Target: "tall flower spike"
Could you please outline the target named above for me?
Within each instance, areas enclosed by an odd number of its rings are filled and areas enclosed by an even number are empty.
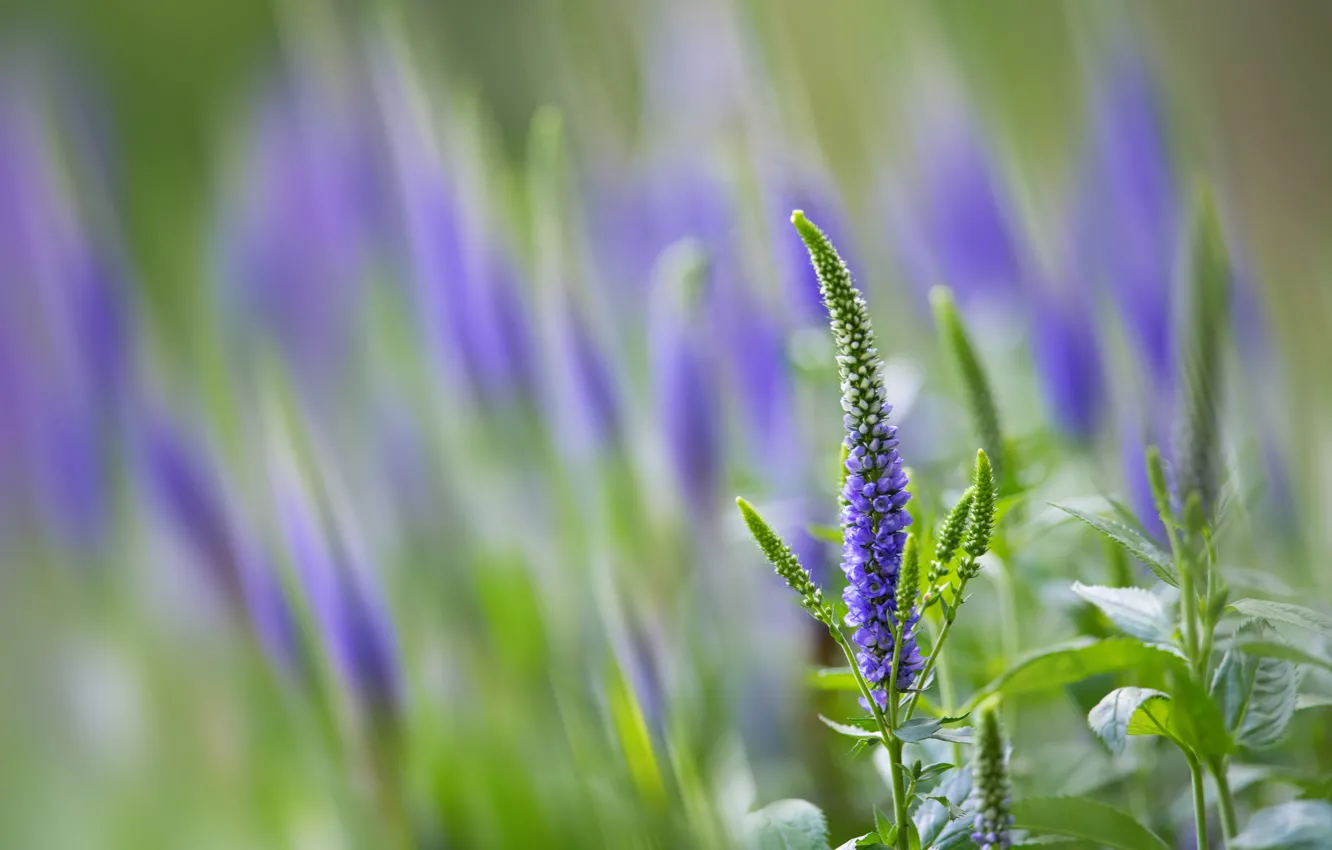
[[[809,572],[800,563],[798,558],[762,518],[748,501],[738,497],[736,503],[753,537],[777,573],[801,598],[801,604],[818,620],[826,625],[832,626],[832,612],[823,599],[822,591],[814,582]]]
[[[971,560],[979,558],[987,552],[994,524],[997,494],[991,463],[984,449],[978,450],[974,474],[973,495],[966,537],[963,548]]]
[[[896,621],[896,589],[910,515],[904,510],[910,496],[897,447],[896,428],[886,423],[891,407],[885,403],[881,366],[865,301],[853,283],[850,272],[824,233],[797,210],[791,220],[804,242],[820,282],[821,291],[836,346],[845,415],[846,477],[842,487],[843,568],[849,583],[843,597],[849,609],[844,623],[856,630],[853,639],[860,649],[856,659],[876,701],[883,707],[887,702],[887,679],[891,675]],[[906,689],[924,665],[910,623],[906,624],[897,672],[897,688]]]
[[[1189,497],[1196,492],[1206,510],[1214,510],[1219,470],[1219,441],[1218,405],[1222,387],[1222,346],[1229,310],[1231,270],[1215,211],[1209,199],[1203,198],[1195,226],[1189,299],[1188,324],[1182,357],[1181,405],[1175,455],[1178,460],[1178,496],[1181,504],[1186,504]]]
[[[929,579],[931,585],[948,574],[948,566],[961,543],[967,524],[975,494],[974,488],[969,487],[958,500],[947,515],[941,527],[936,543],[934,560]]]
[[[1010,788],[1005,743],[997,711],[991,708],[981,713],[976,758],[972,769],[975,785],[976,809],[971,837],[982,850],[1005,850],[1011,845],[1010,828],[1013,819],[1009,813],[1010,801]]]
[[[1004,468],[1002,434],[990,384],[967,331],[956,308],[952,293],[947,287],[937,286],[930,292],[939,331],[946,345],[951,351],[964,384],[968,403],[978,437],[983,447],[990,455],[996,478],[1001,477]]]

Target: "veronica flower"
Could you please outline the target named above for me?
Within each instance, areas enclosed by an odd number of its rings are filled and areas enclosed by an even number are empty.
[[[983,850],[1006,850],[1011,844],[1010,830],[1013,819],[1009,813],[1011,792],[1007,761],[1007,749],[997,712],[993,708],[983,711],[980,717],[975,761],[972,769],[974,785],[975,811],[971,838]]]
[[[394,631],[386,607],[364,566],[354,557],[346,540],[319,517],[315,508],[300,490],[293,488],[279,494],[279,509],[284,537],[320,637],[338,675],[349,692],[374,711],[394,713],[401,702],[402,676]]]
[[[1083,165],[1081,209],[1075,210],[1092,267],[1088,271],[1107,288],[1158,392],[1169,395],[1175,372],[1172,333],[1172,283],[1184,233],[1181,218],[1181,209],[1160,112],[1149,75],[1139,62],[1126,54],[1109,69],[1095,103],[1089,151]]]
[[[1106,390],[1098,336],[1088,292],[1079,288],[1045,286],[1031,298],[1033,348],[1042,390],[1056,426],[1064,433],[1078,440],[1087,441],[1092,439],[1104,417]]]
[[[896,428],[885,421],[892,408],[885,403],[881,368],[867,307],[848,270],[825,235],[798,211],[791,218],[806,245],[819,278],[836,346],[842,392],[846,476],[842,490],[843,568],[849,583],[843,597],[849,609],[844,622],[856,630],[852,639],[861,648],[856,659],[876,701],[885,706],[895,646],[897,580],[911,515],[904,510],[910,496],[897,447]],[[924,665],[910,622],[904,624],[896,686],[905,690]]]
[[[722,470],[720,402],[710,355],[710,338],[700,316],[701,289],[709,283],[707,260],[696,243],[682,240],[664,253],[656,276],[658,290],[650,328],[657,415],[663,427],[667,450],[689,506],[703,516],[713,514]]]
[[[0,90],[0,257],[0,295],[6,306],[0,318],[0,407],[6,412],[0,423],[0,533],[11,520],[29,517],[62,540],[83,544],[96,543],[104,532],[109,512],[108,451],[111,447],[115,415],[126,390],[128,366],[124,296],[109,252],[85,227],[70,190],[72,164],[57,158],[52,112],[38,104],[32,91],[17,90],[17,75]]]
[[[1019,244],[1012,223],[1015,217],[997,169],[974,127],[961,116],[939,122],[922,141],[917,186],[894,211],[896,245],[908,279],[923,291],[940,284],[950,286],[962,301],[993,300],[1020,293],[1023,275]]]
[[[140,473],[159,516],[166,520],[190,550],[212,586],[235,615],[251,625],[268,655],[283,669],[296,672],[298,663],[295,617],[288,604],[274,568],[256,544],[242,532],[233,515],[215,465],[168,420],[149,420],[141,430]]]
[[[327,375],[346,353],[351,341],[362,281],[373,240],[378,206],[370,146],[354,109],[340,95],[300,77],[277,91],[259,110],[240,182],[240,194],[224,213],[221,246],[222,274],[232,306],[242,314],[245,328],[254,324],[266,330],[306,376]]]

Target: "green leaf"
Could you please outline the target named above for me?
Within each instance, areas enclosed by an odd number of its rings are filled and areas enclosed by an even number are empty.
[[[930,735],[931,738],[944,741],[966,744],[973,743],[973,732],[972,727],[959,727],[954,729],[942,728],[937,730]]]
[[[913,820],[923,845],[928,847],[934,845],[950,822],[951,818],[949,809],[934,800],[926,800],[918,809]],[[972,776],[969,768],[964,767],[951,772],[936,789],[937,795],[947,800],[954,806],[961,806],[972,792]]]
[[[1327,850],[1332,847],[1332,803],[1312,800],[1302,800],[1287,803],[1259,811],[1251,817],[1245,829],[1229,843],[1230,850]]]
[[[748,813],[742,825],[747,850],[828,850],[828,835],[826,819],[822,811],[811,803],[798,799],[786,799],[774,802],[757,811]]]
[[[871,832],[860,836],[853,837],[837,847],[836,850],[856,850],[856,848],[872,845],[861,844],[868,839],[873,839],[876,844],[878,840],[877,833]]]
[[[1278,659],[1303,664],[1308,664],[1332,671],[1332,661],[1312,654],[1290,645],[1274,641],[1258,640],[1238,642],[1235,647],[1248,654],[1268,658]]]
[[[1295,711],[1301,711],[1311,709],[1325,708],[1332,707],[1332,696],[1313,694],[1299,694],[1296,700]]]
[[[924,782],[936,776],[941,775],[956,766],[948,763],[935,763],[922,768],[914,775],[918,782]],[[1328,704],[1332,704],[1331,700]]]
[[[882,740],[882,737],[879,731],[841,723],[832,720],[822,715],[818,715],[819,719],[827,726],[840,734],[856,738]]]
[[[1140,711],[1151,715],[1147,710],[1153,701],[1169,701],[1169,695],[1159,690],[1135,687],[1123,687],[1110,692],[1088,714],[1088,723],[1091,729],[1115,755],[1122,753],[1133,721]],[[1164,731],[1152,734],[1166,734]],[[1149,719],[1147,723],[1155,722]]]
[[[1115,637],[1100,640],[1083,639],[1044,649],[1027,656],[978,692],[967,704],[970,709],[997,693],[1012,695],[1048,690],[1077,682],[1093,676],[1129,669],[1157,668],[1180,663],[1181,659],[1175,650],[1166,646],[1145,644],[1135,639],[1124,637]]]
[[[893,730],[893,736],[907,743],[915,743],[931,737],[942,728],[942,720],[935,718],[918,718],[906,722]]]
[[[933,795],[925,798],[939,803],[946,808],[950,819],[956,819],[964,816],[965,812],[946,797],[942,795]]]
[[[1126,813],[1112,807],[1082,797],[1049,797],[1020,800],[1013,806],[1014,826],[1042,834],[1051,834],[1083,839],[1120,850],[1169,850],[1169,846],[1159,837],[1138,823]]]
[[[1234,601],[1230,607],[1245,615],[1285,623],[1328,637],[1332,637],[1332,618],[1311,609],[1299,605],[1256,599],[1247,598]]]
[[[896,831],[895,826],[881,809],[876,806],[874,812],[876,831],[882,843],[891,845],[895,839],[896,835]]]
[[[1148,591],[1138,588],[1114,588],[1084,585],[1076,581],[1072,586],[1073,592],[1099,609],[1124,632],[1147,642],[1169,641],[1173,631],[1173,623],[1160,599]]]
[[[1227,726],[1239,744],[1252,748],[1271,747],[1281,739],[1295,711],[1302,668],[1287,660],[1260,657],[1242,651],[1233,645],[1225,654],[1213,678],[1211,692],[1224,716]],[[1262,620],[1251,620],[1240,626],[1240,636],[1253,635],[1260,639],[1267,630]]]
[[[820,690],[859,693],[859,686],[853,671],[848,667],[830,667],[815,669],[809,674],[808,681],[811,687]]]
[[[1154,543],[1128,526],[1115,520],[1095,516],[1073,508],[1052,503],[1052,506],[1082,521],[1125,549],[1136,558],[1144,563],[1164,582],[1175,587],[1180,586],[1170,556]]]

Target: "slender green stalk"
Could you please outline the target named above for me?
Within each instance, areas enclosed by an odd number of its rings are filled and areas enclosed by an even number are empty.
[[[947,638],[956,616],[951,616],[946,618],[935,645],[931,649],[929,656],[915,683],[915,689],[911,695],[902,716],[903,722],[911,720],[920,692],[939,659],[943,645]],[[954,599],[954,607],[958,604],[962,598],[969,578],[964,574],[960,580]]]
[[[1229,785],[1227,773],[1227,759],[1222,758],[1212,762],[1211,769],[1217,786],[1219,807],[1222,818],[1223,835],[1227,846],[1238,832],[1238,825],[1234,807],[1233,796]]]
[[[1198,850],[1209,850],[1204,785],[1204,775],[1202,766],[1194,755],[1187,753],[1186,755],[1191,773],[1193,804],[1197,838],[1196,845]]]
[[[842,650],[857,682],[859,690],[869,706],[885,745],[888,749],[891,762],[891,776],[894,800],[894,814],[898,830],[898,850],[909,850],[909,832],[906,826],[908,816],[905,791],[905,780],[902,768],[902,744],[892,733],[893,726],[874,700],[871,690],[860,670],[853,651],[840,629],[830,624],[829,633]],[[896,683],[890,683],[890,707],[894,687]],[[895,649],[894,670],[898,661]],[[895,706],[891,714],[896,717]]]
[[[937,664],[937,677],[939,684],[941,705],[938,706],[941,716],[950,716],[954,709],[956,697],[948,661],[945,657],[939,657]],[[964,762],[964,751],[961,743],[954,740],[951,744],[953,764],[961,766]],[[932,629],[932,645],[938,646],[938,631]],[[914,703],[915,697],[911,697]]]

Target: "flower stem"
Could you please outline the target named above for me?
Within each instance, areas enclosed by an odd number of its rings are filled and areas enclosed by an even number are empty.
[[[961,601],[968,581],[967,577],[961,577],[954,598],[953,615],[947,617],[935,643],[931,650],[928,658],[915,683],[916,690],[912,693],[907,704],[902,718],[904,722],[911,719],[918,700],[919,691],[923,688],[940,656],[942,647],[947,638],[955,619],[956,607]]]
[[[1209,850],[1207,827],[1207,820],[1204,787],[1204,776],[1203,769],[1198,760],[1192,753],[1186,754],[1191,774],[1193,804],[1197,839],[1196,844],[1197,850]]]
[[[949,716],[954,709],[956,697],[947,659],[941,656],[937,661],[940,705],[939,705],[940,716]],[[962,765],[964,761],[964,754],[962,744],[957,741],[952,741],[951,746],[953,761],[954,765]],[[933,645],[938,646],[938,633],[932,635]]]
[[[898,850],[909,850],[909,833],[906,825],[908,817],[905,790],[905,779],[902,767],[902,743],[893,734],[890,722],[876,702],[869,686],[860,670],[853,651],[839,628],[830,624],[829,633],[845,654],[858,686],[874,717],[883,741],[890,755],[894,803],[894,813],[898,830]],[[894,670],[899,659],[895,647]],[[890,702],[892,715],[896,716],[896,707]],[[890,695],[895,683],[890,684]]]
[[[1222,818],[1223,835],[1227,846],[1239,830],[1234,808],[1233,796],[1228,781],[1226,759],[1219,759],[1211,763],[1211,769],[1217,786],[1219,807]]]

